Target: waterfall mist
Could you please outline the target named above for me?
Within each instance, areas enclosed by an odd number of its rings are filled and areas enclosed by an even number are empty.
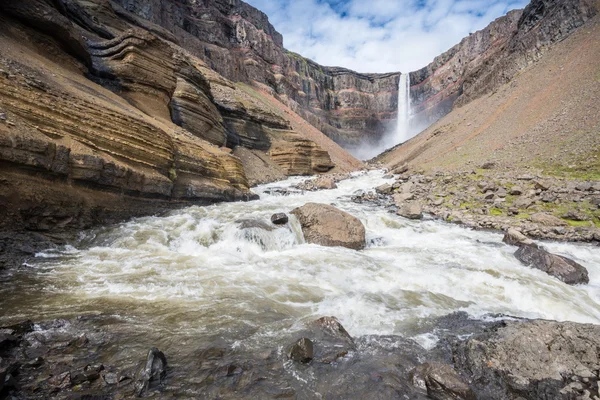
[[[410,86],[410,73],[402,73],[399,78],[398,93],[398,113],[397,124],[391,125],[387,131],[379,141],[374,143],[364,142],[358,146],[346,149],[356,157],[362,160],[367,160],[372,158],[391,148],[408,140],[427,127],[430,124],[425,124],[413,116],[411,105]]]

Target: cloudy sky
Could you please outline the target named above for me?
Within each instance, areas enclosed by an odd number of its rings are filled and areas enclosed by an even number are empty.
[[[413,71],[427,65],[433,58],[454,45],[470,33],[483,28],[492,21],[510,10],[524,7],[529,0],[245,0],[268,15],[271,22],[284,37],[284,47],[327,66],[342,66],[362,72],[374,72]]]

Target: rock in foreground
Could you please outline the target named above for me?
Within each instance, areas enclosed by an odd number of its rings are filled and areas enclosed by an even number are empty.
[[[353,216],[330,205],[315,203],[308,203],[303,206],[295,209],[291,213],[297,217],[301,225],[306,241],[309,243],[332,247],[340,246],[356,250],[364,249],[365,245],[365,229],[360,220]]]
[[[584,399],[595,398],[598,392],[598,370],[600,366],[600,358],[596,349],[600,346],[600,326],[593,325],[536,320],[534,321],[505,321],[503,327],[488,330],[457,344],[453,356],[455,366],[461,370],[469,373],[477,398],[486,399]]]
[[[574,261],[564,257],[550,253],[533,245],[523,245],[515,253],[515,257],[524,264],[541,270],[555,277],[568,284],[574,284],[589,283],[588,271],[582,266]]]

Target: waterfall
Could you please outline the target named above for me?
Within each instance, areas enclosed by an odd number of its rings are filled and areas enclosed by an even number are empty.
[[[396,144],[406,141],[410,138],[410,123],[411,111],[410,88],[410,77],[408,73],[400,75],[398,91],[398,111],[396,139]]]

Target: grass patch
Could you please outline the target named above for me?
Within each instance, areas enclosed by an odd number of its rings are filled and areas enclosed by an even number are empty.
[[[568,220],[564,220],[572,227],[589,227],[593,226],[593,223],[589,221],[580,221]]]
[[[520,219],[524,219],[522,220],[528,219],[532,216],[531,215],[527,213],[520,213],[516,215],[515,218]]]
[[[503,215],[503,211],[497,208],[491,208],[490,211],[490,215],[495,216],[499,216]]]

